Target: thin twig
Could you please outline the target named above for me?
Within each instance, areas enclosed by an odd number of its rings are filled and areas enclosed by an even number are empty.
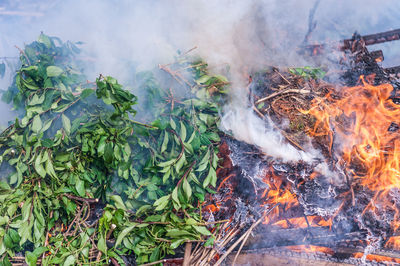
[[[31,66],[31,63],[29,59],[24,51],[25,50],[23,50],[16,45],[15,46],[25,58],[29,66],[30,64]]]
[[[190,49],[181,55],[186,55],[199,47],[195,46],[194,47]]]
[[[208,225],[220,223],[225,223],[231,221],[228,219],[224,220],[222,220],[210,222],[199,223],[198,225]]]
[[[183,85],[183,81],[184,82],[190,87],[191,87],[191,85],[181,74],[174,71],[173,71],[165,65],[162,65],[160,64],[158,65],[160,69],[170,74],[179,84]]]
[[[310,94],[311,92],[310,90],[300,89],[286,89],[288,90],[279,91],[271,94],[263,98],[256,101],[256,104],[263,102],[280,95],[292,93],[305,94]]]
[[[99,201],[99,199],[97,198],[84,198],[76,196],[69,194],[64,194],[61,196],[64,196],[70,199],[71,199],[82,202],[91,203],[98,203]]]
[[[150,263],[142,264],[139,266],[148,266],[155,265],[161,263],[166,263],[170,260],[166,259],[162,259],[162,260],[155,261]],[[176,258],[175,260],[177,260]]]
[[[320,2],[320,0],[316,0],[314,4],[309,13],[308,22],[308,30],[305,36],[303,41],[303,45],[309,44],[308,43],[312,33],[316,27],[317,23],[318,22],[314,21],[314,16],[317,8]]]
[[[282,79],[283,79],[289,84],[291,84],[291,82],[286,79],[277,69],[274,69],[274,73],[275,72],[280,75]]]
[[[186,242],[185,249],[183,264],[183,266],[189,266],[190,264],[190,259],[192,246],[192,242]]]
[[[246,233],[241,236],[226,252],[226,253],[221,256],[219,260],[213,265],[216,266],[220,265],[223,261],[233,250],[239,243],[245,239],[247,240],[247,235],[251,233],[254,228],[263,221],[266,216],[274,209],[279,205],[281,204],[279,203],[277,203],[264,214],[261,216],[259,220],[258,220],[254,223],[251,226],[246,232]]]
[[[178,134],[176,133],[177,132],[171,129],[168,129],[168,131],[174,134],[178,139],[181,145],[181,149],[180,153],[177,158],[173,164],[177,163],[182,156],[183,156],[184,152],[184,144],[182,140]]]

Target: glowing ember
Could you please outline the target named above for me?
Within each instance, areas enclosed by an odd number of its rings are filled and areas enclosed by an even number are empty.
[[[299,252],[305,252],[310,253],[319,252],[328,254],[332,255],[335,253],[332,249],[325,247],[310,245],[299,245],[295,246],[288,246],[286,247],[292,251]]]
[[[385,246],[388,247],[398,249],[400,249],[400,236],[396,236],[389,238],[389,239],[386,244]]]
[[[367,256],[366,254],[366,259],[371,261],[384,262],[389,262],[400,263],[400,259],[383,256],[368,254]],[[361,258],[365,255],[362,253],[355,253],[352,255],[356,258]]]
[[[268,224],[272,221],[276,221],[277,218],[281,212],[298,204],[296,197],[296,195],[290,192],[290,184],[283,184],[282,179],[274,174],[272,169],[271,171],[268,171],[267,176],[264,180],[265,183],[269,185],[269,188],[265,190],[262,196],[266,198],[265,204],[272,205],[277,203],[281,203],[282,205],[275,208],[265,219],[263,223]],[[276,225],[282,225],[281,223]]]

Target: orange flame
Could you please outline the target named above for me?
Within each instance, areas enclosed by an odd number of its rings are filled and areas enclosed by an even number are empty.
[[[276,207],[270,214],[266,216],[265,220],[262,222],[265,224],[270,224],[284,228],[305,228],[309,226],[329,226],[331,229],[332,223],[331,219],[326,220],[319,216],[308,216],[294,217],[285,219],[280,217],[280,214],[293,207],[298,206],[298,202],[295,194],[291,192],[290,187],[291,189],[290,183],[284,184],[281,178],[275,174],[272,168],[268,171],[266,178],[264,178],[264,182],[268,184],[269,188],[264,191],[261,198],[265,198],[265,204],[273,205],[277,203],[281,203],[281,205]],[[315,177],[317,173],[313,173],[310,177],[311,179]]]
[[[311,253],[319,252],[332,255],[335,253],[333,250],[327,247],[318,246],[310,245],[299,245],[295,246],[288,246],[286,247],[292,251],[298,252],[302,252]]]
[[[371,85],[374,76],[365,77],[361,76],[359,86],[342,88],[339,99],[333,95],[333,91],[329,93],[323,98],[313,100],[311,109],[304,111],[300,111],[304,114],[309,114],[316,118],[314,128],[310,130],[310,135],[327,137],[329,145],[329,152],[332,153],[334,143],[333,132],[337,141],[335,148],[339,153],[348,172],[352,173],[354,180],[360,180],[361,184],[375,192],[375,196],[367,208],[373,212],[377,202],[383,207],[388,207],[396,211],[395,221],[399,220],[398,210],[388,198],[390,189],[400,188],[400,134],[396,132],[399,126],[392,123],[400,123],[400,105],[396,105],[389,97],[394,88],[389,84],[383,84],[376,86]],[[393,229],[400,227],[400,222],[394,222]]]
[[[389,262],[400,263],[400,259],[396,258],[389,257],[377,255],[369,254],[367,256],[366,254],[366,259],[371,261],[384,262]],[[365,255],[362,253],[353,253],[353,256],[356,258],[361,258]]]
[[[287,209],[298,204],[296,197],[296,195],[290,192],[290,187],[288,184],[284,185],[281,178],[275,175],[272,169],[268,172],[266,178],[264,178],[264,182],[270,186],[268,187],[261,196],[266,198],[265,203],[271,206],[281,202],[281,206],[277,206],[270,214],[265,217],[264,224],[268,224],[272,221],[276,220],[280,213],[283,208]]]
[[[390,248],[399,249],[400,249],[400,236],[396,236],[389,238],[389,240],[387,242],[385,246]]]

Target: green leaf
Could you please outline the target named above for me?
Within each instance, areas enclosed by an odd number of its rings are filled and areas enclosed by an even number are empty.
[[[164,137],[163,142],[161,146],[161,151],[159,152],[164,153],[162,152],[166,151],[169,139],[169,135],[168,135],[167,131],[164,131]]]
[[[61,75],[64,71],[60,67],[54,66],[48,66],[46,69],[47,76],[50,77],[57,77]]]
[[[53,164],[51,160],[47,160],[45,165],[46,173],[55,178],[57,178],[57,175],[54,169]]]
[[[191,199],[190,198],[192,194],[192,190],[190,185],[186,178],[184,178],[183,183],[183,189],[186,195],[187,199]]]
[[[114,201],[116,207],[123,210],[127,210],[127,209],[120,196],[118,195],[113,195],[109,198]]]
[[[226,83],[229,82],[227,78],[225,76],[219,75],[217,75],[213,76],[221,81]]]
[[[204,226],[198,226],[192,225],[195,230],[203,235],[209,236],[210,234],[211,236],[211,232]]]
[[[35,160],[35,163],[34,164],[36,172],[43,178],[46,176],[46,172],[44,168],[43,169],[42,160],[42,153],[41,153],[39,154],[38,154]]]
[[[205,247],[212,247],[214,245],[214,241],[215,239],[212,235],[211,237],[207,239],[207,240],[204,244]]]
[[[0,66],[0,78],[3,78],[5,74],[6,67],[4,66],[6,66],[5,63],[1,63]]]
[[[81,96],[80,94],[81,99],[84,99],[91,95],[94,91],[93,89],[86,89],[82,91]]]
[[[166,183],[169,178],[171,174],[171,169],[170,167],[168,167],[164,169],[168,169],[164,172],[166,173],[163,175],[163,179],[162,180],[164,185]]]
[[[3,216],[1,217],[0,215],[0,226],[5,224],[9,222],[9,217],[7,216]]]
[[[185,240],[186,239],[178,239],[172,242],[170,247],[173,249],[175,249],[182,244]]]
[[[178,189],[179,188],[175,187],[172,193],[172,198],[175,202],[179,204],[178,193]]]
[[[181,120],[180,125],[180,136],[183,142],[185,142],[186,138],[186,133],[187,135],[186,128],[183,122]]]
[[[196,171],[200,172],[204,171],[207,167],[208,165],[208,161],[207,161],[204,163],[199,165],[197,169],[196,170]]]
[[[153,206],[154,206],[157,208],[154,210],[158,211],[163,210],[168,204],[170,199],[170,195],[166,195],[168,196],[164,196],[160,198],[154,202]]]
[[[3,239],[4,244],[7,249],[12,249],[14,245],[14,244],[11,237],[7,234],[6,234]]]
[[[189,225],[196,225],[198,222],[192,218],[188,218],[187,220],[186,218],[186,224]]]
[[[167,234],[165,235],[175,238],[179,238],[177,237],[181,238],[183,236],[196,236],[195,234],[191,233],[190,232],[186,230],[179,229],[173,228],[175,229],[168,230]]]
[[[137,223],[133,223],[133,224],[123,229],[119,234],[115,243],[115,247],[118,247],[124,238],[139,224]]]
[[[150,257],[150,262],[156,261],[160,256],[160,248],[158,247],[154,249]]]
[[[210,158],[210,149],[208,149],[207,152],[202,159],[199,164],[199,165],[203,165],[207,163],[208,163],[208,162]]]
[[[71,124],[69,118],[63,114],[62,115],[62,121],[63,127],[65,131],[67,134],[68,135],[70,134],[71,126]]]
[[[35,248],[35,251],[34,249],[33,254],[37,256],[38,257],[44,253],[44,252],[48,250],[48,248],[46,247],[41,247],[43,246]]]
[[[107,164],[111,164],[113,160],[114,156],[114,152],[113,147],[111,142],[110,142],[105,145],[104,157],[105,161]]]
[[[45,147],[50,148],[55,144],[53,140],[52,139],[48,139],[48,138],[46,139],[42,139],[42,145]]]
[[[97,244],[98,250],[104,253],[105,255],[107,252],[107,250],[106,241],[103,235],[101,235],[98,240]]]
[[[79,196],[84,197],[85,197],[85,192],[84,181],[83,181],[78,177],[76,180],[75,187],[79,195]]]
[[[30,106],[38,105],[43,103],[45,99],[45,94],[42,94],[39,98],[38,94],[34,94],[34,96],[32,98],[28,103],[29,107]]]
[[[18,232],[21,237],[19,245],[21,246],[22,245],[29,239],[31,239],[31,237],[32,229],[31,231],[33,224],[31,220],[30,224],[24,222],[18,230]],[[28,205],[26,202],[24,205]]]
[[[35,266],[37,261],[37,257],[32,252],[28,251],[25,254],[25,259],[26,263],[30,266]]]
[[[36,132],[34,133],[39,133],[42,128],[42,123],[41,119],[39,115],[37,115],[33,118],[32,125],[32,131]]]
[[[25,254],[25,259],[28,265],[31,266],[35,266],[37,262],[38,257],[44,253],[44,252],[48,250],[46,247],[37,247],[33,252],[27,251]]]
[[[186,160],[185,153],[183,153],[181,157],[177,162],[175,165],[175,169],[177,173],[179,173],[183,165],[185,164]]]
[[[63,266],[70,266],[75,265],[75,256],[73,255],[69,255],[64,262]]]
[[[104,155],[104,154],[106,143],[107,136],[102,136],[99,141],[97,149],[97,151],[99,155],[100,156]]]
[[[216,171],[212,168],[211,167],[212,171],[210,172],[212,172],[211,181],[210,179],[210,184],[214,187],[216,187],[217,178]]]
[[[197,82],[195,83],[199,84],[203,84],[207,82],[211,77],[207,75],[204,75],[195,81]]]
[[[48,48],[51,48],[51,42],[50,38],[46,35],[42,33],[41,33],[38,39],[38,42],[41,43],[46,44],[44,45]]]
[[[172,165],[175,161],[175,159],[171,159],[171,160],[159,163],[158,164],[159,167],[164,168],[164,167]]]
[[[172,118],[171,117],[170,122],[171,128],[175,130],[176,128],[176,124]]]

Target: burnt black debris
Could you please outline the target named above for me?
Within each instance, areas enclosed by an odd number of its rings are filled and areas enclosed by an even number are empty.
[[[257,228],[245,247],[246,250],[265,249],[271,250],[280,247],[298,245],[314,245],[331,248],[334,253],[332,257],[336,260],[345,261],[354,253],[367,251],[367,253],[396,258],[400,258],[400,251],[390,249],[386,244],[390,237],[399,235],[391,225],[400,209],[400,190],[394,189],[390,192],[388,200],[393,203],[394,208],[384,208],[372,211],[367,208],[374,197],[375,193],[352,179],[351,173],[345,173],[339,161],[329,150],[336,147],[327,146],[327,140],[313,140],[314,148],[321,150],[329,169],[334,176],[324,176],[315,168],[321,161],[310,164],[305,162],[285,163],[276,158],[272,158],[258,151],[257,147],[234,140],[227,140],[231,152],[230,157],[233,164],[244,179],[254,187],[254,192],[273,189],[269,186],[265,187],[265,176],[271,176],[278,181],[279,190],[289,189],[298,203],[280,207],[278,213],[270,222]],[[395,104],[400,104],[400,83],[399,79],[400,67],[383,68],[380,62],[385,59],[382,50],[372,51],[367,50],[368,45],[400,39],[400,29],[392,31],[364,36],[355,33],[351,39],[345,40],[335,48],[343,53],[343,58],[335,63],[340,73],[340,85],[353,86],[360,82],[360,76],[371,77],[368,81],[375,85],[390,83],[394,89],[390,98]],[[280,123],[284,114],[278,112],[288,107],[302,109],[294,104],[275,106],[280,101],[268,96],[279,90],[288,90],[292,84],[300,84],[294,89],[305,89],[311,92],[307,96],[296,94],[305,107],[312,97],[313,93],[324,92],[324,82],[304,82],[293,77],[286,71],[271,67],[265,71],[254,74],[250,88],[250,96],[254,101],[260,114],[271,117],[283,133],[289,134],[286,138],[290,143],[295,142],[301,147],[305,143],[303,138],[298,136],[304,129],[303,125],[310,122],[296,116],[296,124],[289,116],[290,125]],[[328,219],[332,218],[331,225],[316,226],[311,224],[311,217],[317,216]],[[326,45],[306,46],[309,52],[301,54],[308,56],[321,54]],[[400,128],[398,121],[393,121],[387,129],[389,134],[396,134]],[[307,223],[305,227],[297,227],[289,221],[294,218],[304,218]],[[236,216],[240,217],[248,211],[243,211],[246,201],[239,201],[236,206],[237,210]],[[240,195],[249,194],[249,188],[235,190]],[[283,228],[273,224],[277,221],[286,221],[287,227]],[[364,170],[358,165],[351,166],[355,172]],[[259,100],[265,97],[269,99],[261,105]],[[342,182],[332,182],[332,179],[342,180]],[[304,75],[314,75],[311,71]],[[259,186],[264,183],[264,187]]]

